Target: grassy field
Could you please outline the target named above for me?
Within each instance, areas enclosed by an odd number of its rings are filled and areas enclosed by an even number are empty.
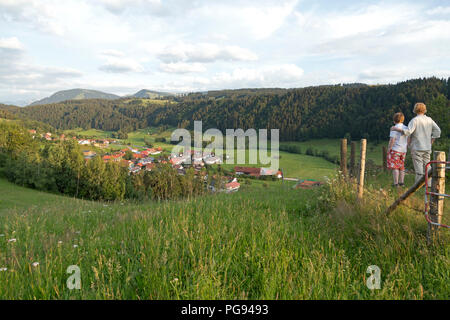
[[[140,129],[136,131],[132,132],[128,134],[128,139],[122,140],[126,143],[130,143],[132,145],[141,146],[145,146],[145,138],[152,143],[156,147],[161,147],[165,149],[169,150],[174,146],[169,143],[172,131],[176,128],[163,131],[161,131],[157,128],[146,128],[144,129]],[[157,138],[166,138],[167,143],[157,142],[154,140]]]
[[[308,148],[316,149],[319,151],[328,151],[331,156],[336,156],[340,157],[340,139],[313,139],[308,141],[302,142],[280,142],[280,145],[293,145],[300,146],[302,154],[304,154]],[[368,140],[366,155],[366,159],[370,159],[374,161],[378,165],[382,165],[382,147],[384,144],[387,148],[388,142],[387,140],[385,143],[375,144]],[[360,142],[359,139],[356,143],[356,152],[357,160],[360,152]],[[348,145],[348,160],[350,156],[350,145]]]
[[[82,136],[93,137],[100,138],[98,139],[111,138],[112,136],[112,131],[106,131],[95,129],[91,129],[85,130],[81,129],[77,129],[75,130],[65,130],[66,134],[67,132],[71,133],[73,132],[77,134]]]
[[[326,177],[331,177],[334,173],[337,167],[336,165],[322,158],[305,155],[289,153],[280,151],[279,167],[283,170],[285,177],[303,179],[312,179],[324,181]],[[269,165],[262,165],[258,160],[258,164],[235,163],[237,164],[227,164],[225,159],[225,163],[221,166],[226,169],[231,170],[237,165],[253,167],[269,167]],[[249,151],[246,149],[246,162],[248,163]],[[237,162],[236,150],[235,152],[235,158]]]
[[[0,299],[252,299],[449,299],[449,233],[441,230],[441,240],[434,246],[427,246],[425,240],[426,224],[422,215],[402,207],[388,218],[380,213],[390,199],[374,188],[367,190],[376,201],[368,200],[362,208],[355,203],[353,191],[334,182],[320,189],[294,191],[289,183],[252,181],[250,186],[244,184],[238,193],[211,195],[179,202],[103,203],[79,200],[25,189],[0,180],[0,267],[8,269],[0,272]],[[369,290],[365,284],[368,265],[380,266],[382,281],[381,290]],[[68,290],[66,268],[76,264],[81,270],[82,290]]]

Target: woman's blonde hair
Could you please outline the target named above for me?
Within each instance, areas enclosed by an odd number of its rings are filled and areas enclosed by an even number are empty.
[[[423,114],[427,112],[427,109],[425,104],[423,103],[416,103],[414,106],[413,112],[416,114],[421,113],[419,114]]]

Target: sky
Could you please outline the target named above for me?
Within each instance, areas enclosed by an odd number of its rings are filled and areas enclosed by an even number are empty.
[[[435,76],[441,78],[450,77],[450,0],[396,1],[247,0],[197,0],[0,0],[0,102],[24,105],[60,90],[76,88],[94,89],[121,95],[132,94],[142,89],[176,92],[184,92],[257,87],[271,87],[292,88],[318,85],[360,82],[371,84],[394,83],[413,78]]]

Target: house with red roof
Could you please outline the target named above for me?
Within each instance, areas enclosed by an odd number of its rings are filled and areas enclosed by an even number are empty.
[[[240,187],[240,183],[237,182],[237,181],[233,181],[231,182],[226,184],[225,187],[226,192],[234,192],[238,191]]]
[[[239,175],[240,174],[250,175],[252,176],[259,177],[261,174],[261,169],[259,168],[249,167],[245,167],[235,166],[234,171],[235,169],[235,173]]]

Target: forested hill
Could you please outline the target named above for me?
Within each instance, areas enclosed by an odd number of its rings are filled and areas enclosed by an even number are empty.
[[[167,125],[192,128],[194,120],[202,120],[204,129],[213,127],[223,130],[229,128],[279,128],[281,140],[302,140],[312,138],[337,138],[349,133],[353,139],[365,137],[375,140],[386,140],[392,121],[392,117],[395,112],[401,111],[405,114],[407,123],[413,116],[412,111],[413,104],[420,101],[427,104],[430,116],[440,125],[446,137],[450,132],[450,80],[429,78],[406,81],[393,85],[366,86],[361,84],[311,87],[296,89],[252,89],[216,91],[190,94],[182,97],[167,97],[168,103],[153,103],[144,99],[94,100],[75,101],[22,108],[11,108],[7,110],[17,116],[29,118],[47,123],[59,129],[89,128],[130,131],[148,126]]]
[[[71,89],[69,90],[59,91],[55,93],[49,97],[34,102],[30,105],[42,105],[52,103],[57,103],[69,100],[92,99],[116,99],[120,98],[119,96],[112,94],[94,90],[82,89]]]

